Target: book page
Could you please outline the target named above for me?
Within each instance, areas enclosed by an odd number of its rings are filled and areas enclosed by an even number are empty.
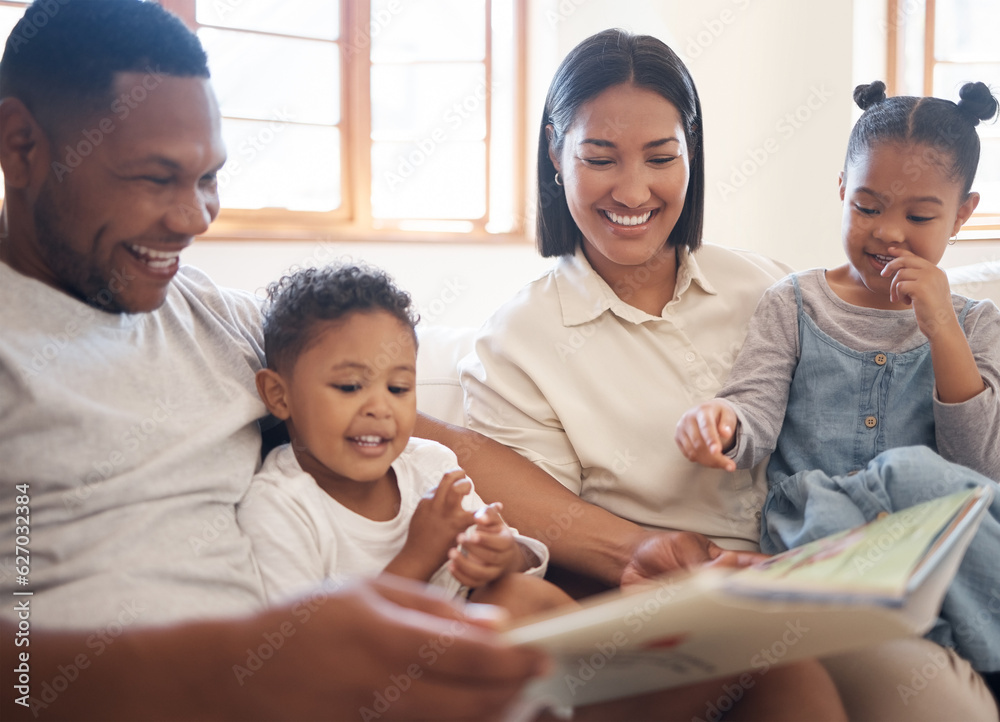
[[[979,489],[969,489],[903,510],[860,527],[842,532],[788,551],[737,573],[727,580],[726,588],[730,591],[773,598],[788,597],[835,600],[844,602],[863,601],[901,606],[909,589],[912,576],[951,522],[964,509],[968,509],[982,493]]]

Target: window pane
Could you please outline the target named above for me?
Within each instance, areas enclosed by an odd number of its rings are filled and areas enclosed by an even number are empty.
[[[228,152],[228,161],[220,176],[220,195],[223,207],[250,209],[273,207],[304,211],[330,211],[340,206],[340,137],[338,128],[298,125],[294,124],[223,119],[223,134]]]
[[[937,60],[971,62],[996,60],[1000,58],[996,36],[997,30],[1000,26],[1000,3],[995,0],[937,0],[935,11],[935,55]]]
[[[223,115],[264,120],[280,118],[297,122],[330,125],[336,124],[340,118],[339,95],[340,64],[337,45],[329,42],[283,38],[257,34],[208,28],[198,33],[210,58],[214,87],[219,98]]]
[[[25,7],[12,7],[0,6],[0,33],[6,42],[14,26],[20,19],[24,15]],[[0,171],[0,198],[4,196],[3,178],[2,171]]]
[[[337,39],[339,35],[339,2],[335,0],[253,0],[249,2],[239,2],[212,0],[197,0],[197,10],[196,19],[199,24],[331,40]]]
[[[486,91],[485,70],[482,64],[450,64],[446,65],[389,65],[373,66],[371,73],[372,135],[374,140],[417,140],[426,138],[438,143],[454,139],[484,139],[486,130]]]
[[[492,0],[492,76],[490,84],[492,89],[490,140],[490,214],[486,230],[490,232],[503,233],[512,231],[516,223],[516,202],[514,197],[516,160],[516,110],[515,106],[516,64],[515,8],[513,0]]]
[[[374,63],[391,62],[485,60],[485,0],[371,0],[371,56]]]
[[[9,36],[14,26],[21,18],[25,12],[25,7],[20,7],[0,6],[0,32],[2,32],[2,37],[6,40]]]
[[[372,143],[372,204],[374,217],[383,219],[400,218],[479,219],[485,214],[485,145],[481,142],[454,142],[440,145],[427,151],[415,143]]]
[[[987,138],[982,141],[981,155],[976,178],[972,189],[981,194],[980,204],[977,208],[977,213],[993,213],[1000,214],[1000,138]]]

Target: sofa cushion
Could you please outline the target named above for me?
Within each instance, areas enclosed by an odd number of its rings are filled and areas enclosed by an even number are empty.
[[[946,269],[953,292],[980,300],[989,299],[1000,306],[1000,261],[985,261],[978,263]]]
[[[453,328],[440,326],[419,326],[418,331],[419,349],[417,359],[417,405],[419,411],[445,422],[465,426],[463,395],[458,376],[458,362],[472,350],[476,332],[474,327]]]

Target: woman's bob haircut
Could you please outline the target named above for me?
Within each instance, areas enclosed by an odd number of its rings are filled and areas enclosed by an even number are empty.
[[[557,70],[549,89],[539,131],[538,170],[537,244],[542,256],[549,257],[573,254],[582,242],[582,235],[572,217],[562,188],[555,183],[556,170],[548,154],[549,144],[546,128],[552,126],[552,148],[557,155],[561,152],[567,131],[574,121],[580,107],[611,87],[628,84],[657,93],[678,109],[684,127],[689,156],[690,178],[683,209],[666,243],[672,247],[685,246],[693,251],[700,246],[703,225],[705,186],[703,135],[700,100],[692,78],[680,58],[663,42],[651,36],[633,34],[620,29],[609,29],[594,35],[578,44],[566,57]]]

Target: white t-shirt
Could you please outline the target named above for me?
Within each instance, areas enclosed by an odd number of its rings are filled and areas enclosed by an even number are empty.
[[[281,446],[270,453],[238,510],[239,525],[251,540],[269,599],[274,602],[296,596],[328,579],[336,580],[352,576],[373,577],[382,571],[404,546],[412,516],[421,497],[435,489],[445,473],[459,467],[456,456],[447,448],[433,441],[413,438],[393,464],[401,499],[400,512],[388,522],[371,520],[345,507],[330,496],[300,466],[290,445]],[[517,534],[517,540],[540,561],[527,573],[541,577],[547,568],[548,551],[543,542]],[[463,587],[444,565],[429,581],[457,595]],[[463,498],[463,508],[472,512],[485,504],[473,490]]]
[[[17,272],[0,261],[0,537],[3,543],[0,591],[10,601],[12,591],[30,591],[31,623],[39,626],[88,629],[107,634],[125,627],[251,613],[263,607],[263,591],[252,560],[250,542],[239,533],[234,511],[259,463],[260,435],[257,420],[267,413],[255,390],[254,375],[263,362],[260,312],[252,295],[220,289],[198,270],[184,266],[170,284],[165,304],[152,313],[109,314]],[[15,574],[15,536],[27,536],[30,564],[29,584],[21,587]],[[4,602],[0,614],[13,619],[12,604]]]
[[[560,258],[552,270],[526,286],[480,329],[473,353],[462,361],[461,374],[469,426],[516,450],[587,501],[645,527],[701,532],[727,548],[756,549],[759,538],[759,512],[767,490],[763,468],[729,473],[687,462],[674,442],[675,425],[686,409],[712,398],[723,385],[745,337],[750,318],[764,290],[788,272],[774,262],[752,253],[705,244],[694,254],[682,251],[674,297],[657,316],[624,303],[592,268],[581,251]]]

